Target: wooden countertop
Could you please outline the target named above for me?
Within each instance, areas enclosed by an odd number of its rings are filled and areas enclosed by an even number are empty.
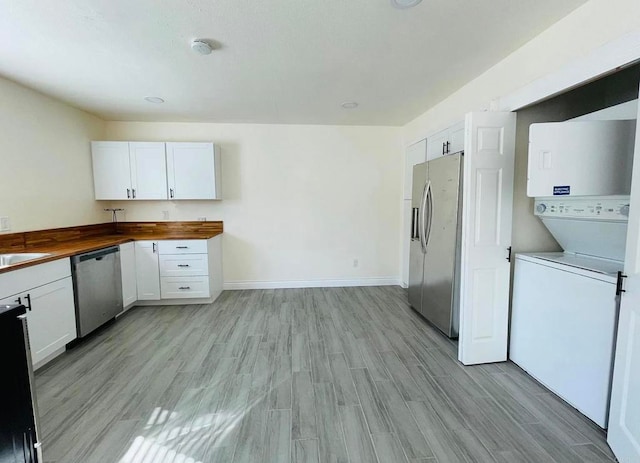
[[[0,236],[0,253],[46,253],[50,255],[40,258],[16,263],[11,265],[0,267],[0,274],[83,253],[138,240],[169,240],[192,239],[208,239],[223,233],[222,222],[136,222],[125,222],[116,224],[101,224],[77,227],[11,234]]]

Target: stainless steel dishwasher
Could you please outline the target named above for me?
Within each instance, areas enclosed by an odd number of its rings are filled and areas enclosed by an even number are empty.
[[[76,321],[78,337],[85,336],[113,318],[123,310],[120,255],[118,245],[74,256],[71,260],[76,314]]]

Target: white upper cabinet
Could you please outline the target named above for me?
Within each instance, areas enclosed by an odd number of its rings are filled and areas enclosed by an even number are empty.
[[[465,122],[462,121],[446,129],[436,133],[427,138],[427,160],[431,160],[441,156],[456,153],[464,150],[465,132]]]
[[[207,199],[212,200],[221,198],[220,171],[220,156],[219,149],[212,143],[166,143],[168,180],[169,199]]]
[[[91,143],[93,166],[93,171],[95,194],[95,199],[124,200],[131,198],[131,184],[129,150],[129,142],[111,142],[95,141]]]
[[[132,195],[132,199],[148,200],[167,199],[165,142],[129,142],[129,150],[131,174]]]
[[[465,134],[465,122],[461,121],[460,123],[456,124],[449,128],[449,133],[448,142],[449,140],[448,153],[451,154],[456,153],[464,150]]]
[[[97,200],[158,199],[167,199],[165,143],[161,142],[150,143],[144,142],[122,142],[101,141],[92,143],[92,152],[95,196]]]
[[[426,138],[406,148],[405,166],[404,193],[404,199],[408,200],[412,199],[413,167],[417,164],[422,163],[426,161],[427,143]]]
[[[427,138],[427,162],[445,154],[446,154],[446,145],[448,133],[448,130],[444,130],[433,135]]]
[[[92,143],[92,150],[95,196],[96,200],[127,200],[204,199],[208,200],[221,199],[220,162],[219,148],[212,143],[118,142],[98,141]]]

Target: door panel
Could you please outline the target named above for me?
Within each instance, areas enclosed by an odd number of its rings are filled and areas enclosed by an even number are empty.
[[[422,293],[422,312],[425,317],[448,336],[456,336],[452,327],[452,308],[454,277],[456,264],[458,213],[461,155],[455,155],[442,157],[429,163],[429,177],[431,196],[431,225],[428,239],[426,256],[424,260],[424,279]]]
[[[164,142],[155,142],[151,143],[141,142],[130,142],[130,155],[132,187],[135,190],[133,199],[145,200],[160,199],[167,199],[167,186],[165,146]]]
[[[618,326],[617,340],[612,389],[607,440],[620,463],[631,463],[640,461],[640,389],[640,163],[638,159],[640,151],[640,123],[636,126],[635,149],[634,154],[635,160],[632,173],[632,181],[630,211],[625,260],[625,272],[627,276],[625,290],[621,298],[620,315]]]
[[[157,242],[149,241],[135,241],[135,248],[136,273],[137,295],[137,300],[160,300],[160,288],[159,265],[157,250]]]
[[[473,112],[466,115],[464,171],[463,215],[461,265],[459,360],[466,365],[507,360],[509,300],[510,262],[506,259],[511,242],[516,113],[498,112]]]
[[[213,143],[167,143],[167,150],[169,185],[169,193],[170,199],[220,199],[218,193],[220,187],[216,183],[216,167]]]
[[[129,156],[129,146],[128,142],[97,141],[91,143],[95,198],[97,200],[124,200],[128,199],[127,192],[130,196],[131,182]]]
[[[30,298],[31,310],[27,312],[27,320],[30,337],[31,349],[33,363],[37,364],[57,350],[63,347],[77,337],[73,289],[71,276],[28,291]],[[23,297],[23,304],[28,305],[27,299]]]

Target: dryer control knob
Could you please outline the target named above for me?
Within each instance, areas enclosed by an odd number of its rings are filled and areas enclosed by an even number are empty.
[[[630,216],[629,215],[629,205],[625,205],[620,208],[620,214],[626,217]]]
[[[545,212],[547,208],[545,204],[543,203],[541,203],[536,206],[536,211],[541,214]]]

